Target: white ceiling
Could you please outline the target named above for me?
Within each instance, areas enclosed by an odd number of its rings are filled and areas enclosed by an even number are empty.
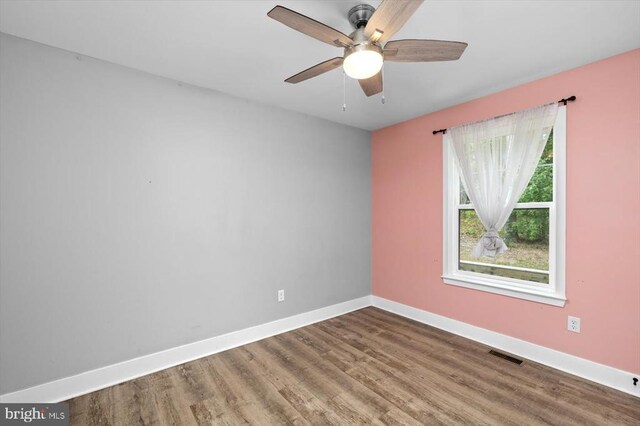
[[[342,72],[337,70],[296,85],[283,83],[285,78],[319,62],[343,54],[340,50],[299,33],[267,17],[267,12],[278,3],[348,33],[352,32],[345,13],[359,1],[278,1],[6,1],[0,1],[0,31],[169,78],[370,130],[379,128],[577,66],[640,47],[640,1],[426,1],[394,39],[419,38],[465,41],[470,44],[460,61],[454,62],[409,64],[388,62],[385,66],[386,105],[382,105],[379,97],[366,98],[355,80],[347,79],[347,112],[342,111]],[[558,98],[574,93],[557,93]],[[380,1],[368,1],[376,7]]]

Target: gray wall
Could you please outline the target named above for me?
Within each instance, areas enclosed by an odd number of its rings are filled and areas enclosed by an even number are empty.
[[[370,136],[368,132],[164,79],[2,34],[0,44],[0,393],[5,393],[217,335],[370,294]],[[286,302],[276,303],[276,291],[286,289]]]

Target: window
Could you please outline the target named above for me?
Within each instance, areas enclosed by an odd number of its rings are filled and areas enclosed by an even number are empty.
[[[509,250],[493,259],[471,257],[471,252],[484,230],[461,184],[451,147],[445,143],[444,150],[444,264],[443,279],[445,283],[564,307],[565,299],[564,271],[565,223],[565,165],[566,107],[560,107],[554,127],[531,181],[518,202],[500,235],[508,245]]]

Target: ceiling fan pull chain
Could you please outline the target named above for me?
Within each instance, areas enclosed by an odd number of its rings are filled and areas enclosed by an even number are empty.
[[[343,69],[343,104],[342,109],[344,113],[346,110],[347,105],[346,104],[346,74]]]

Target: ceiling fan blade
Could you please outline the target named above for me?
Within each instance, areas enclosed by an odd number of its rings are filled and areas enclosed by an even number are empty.
[[[383,88],[382,70],[372,77],[365,79],[358,80],[359,83],[366,96],[369,97],[378,93],[382,92]]]
[[[336,57],[323,62],[322,62],[307,69],[286,79],[285,82],[295,84],[317,76],[332,70],[341,66],[343,62],[343,57]]]
[[[289,9],[278,5],[271,10],[267,15],[272,18],[288,26],[293,29],[324,42],[334,46],[342,47],[351,45],[352,41],[348,36],[337,30],[313,19]]]
[[[459,59],[467,46],[468,43],[451,41],[410,39],[404,40],[396,40],[388,42],[385,46],[383,52],[385,61],[402,62],[418,62],[449,61]]]
[[[408,20],[423,2],[423,0],[384,0],[371,17],[366,26],[364,32],[365,37],[375,42],[383,43],[389,40]]]

